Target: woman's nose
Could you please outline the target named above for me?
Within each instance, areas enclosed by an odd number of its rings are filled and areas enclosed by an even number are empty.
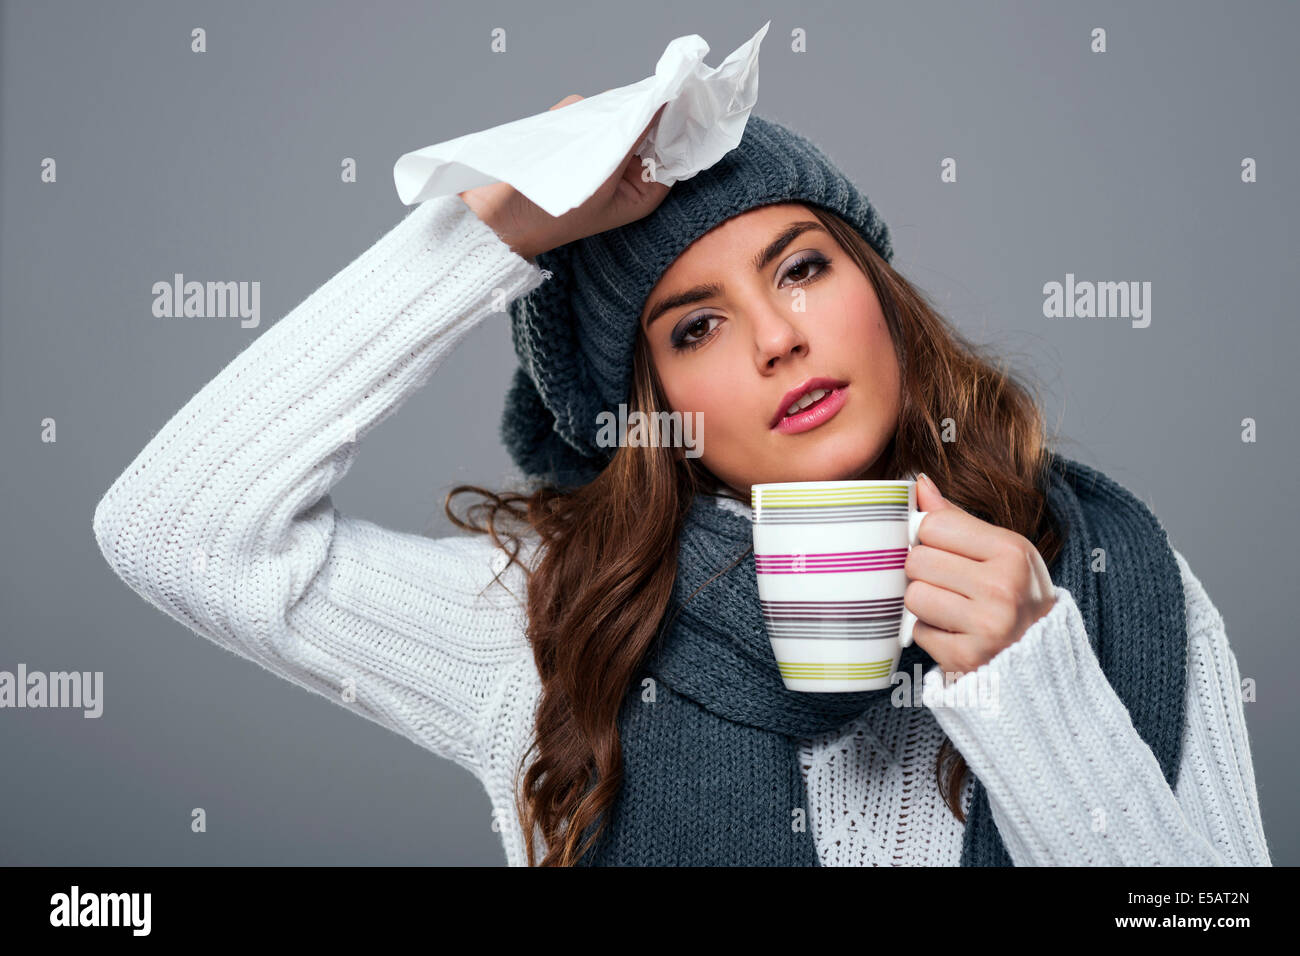
[[[761,367],[768,368],[778,359],[801,351],[806,352],[808,343],[802,330],[800,318],[790,310],[790,303],[772,303],[751,312],[757,357]]]

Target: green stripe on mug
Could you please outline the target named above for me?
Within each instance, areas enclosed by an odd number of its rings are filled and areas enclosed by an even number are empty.
[[[831,507],[849,504],[908,503],[908,486],[901,485],[896,487],[847,489],[837,491],[761,489],[754,492],[751,505],[754,510],[762,508],[817,507]]]
[[[844,662],[789,662],[779,663],[781,676],[801,679],[813,679],[876,678],[890,675],[893,665],[892,658],[877,662],[856,664]]]

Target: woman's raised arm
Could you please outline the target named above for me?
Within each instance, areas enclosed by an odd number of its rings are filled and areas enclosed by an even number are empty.
[[[494,572],[489,542],[455,537],[438,539],[397,532],[338,513],[327,496],[357,455],[358,441],[422,386],[472,327],[544,281],[539,269],[516,253],[456,195],[424,202],[243,351],[166,422],[110,487],[95,510],[92,532],[109,565],[136,593],[195,632],[303,687],[322,694],[478,773],[494,687],[507,663],[518,658],[521,607],[498,588],[479,594]]]

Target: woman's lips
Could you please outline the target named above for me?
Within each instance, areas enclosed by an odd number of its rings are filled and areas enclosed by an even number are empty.
[[[786,434],[794,434],[815,428],[834,417],[845,404],[847,385],[834,389],[818,401],[793,415],[781,418],[773,430]]]

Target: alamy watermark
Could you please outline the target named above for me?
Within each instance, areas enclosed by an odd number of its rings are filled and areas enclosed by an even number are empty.
[[[988,714],[998,714],[1001,710],[999,673],[983,667],[973,672],[942,672],[933,668],[928,674],[919,663],[915,663],[910,674],[905,670],[895,671],[891,678],[891,704],[895,707],[930,707],[969,708]]]
[[[49,922],[52,927],[116,927],[131,928],[133,936],[148,936],[151,931],[151,892],[139,892],[83,892],[75,883],[67,893],[57,893],[50,897],[51,908]]]
[[[84,718],[99,718],[103,710],[103,672],[54,672],[28,671],[25,664],[19,662],[16,673],[0,670],[0,708],[71,708],[84,709]]]
[[[702,453],[703,431],[703,414],[699,412],[655,412],[629,411],[624,403],[619,403],[617,417],[612,411],[601,411],[596,417],[598,428],[596,442],[599,447],[684,447],[686,458],[698,458]]]
[[[211,281],[204,283],[197,281],[185,281],[182,273],[175,273],[172,282],[156,281],[151,290],[154,296],[152,314],[159,318],[218,318],[239,317],[243,328],[256,328],[260,322],[260,281]]]
[[[1067,273],[1065,284],[1055,280],[1043,284],[1043,315],[1048,318],[1113,318],[1130,319],[1133,328],[1147,328],[1151,321],[1151,281],[1076,281],[1074,273]]]

